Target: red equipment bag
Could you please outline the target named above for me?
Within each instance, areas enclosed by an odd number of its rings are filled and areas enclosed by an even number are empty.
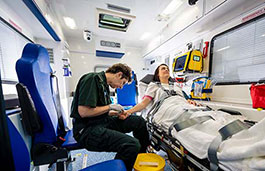
[[[250,92],[252,100],[252,104],[253,108],[261,108],[265,109],[265,84],[252,84],[250,88]]]

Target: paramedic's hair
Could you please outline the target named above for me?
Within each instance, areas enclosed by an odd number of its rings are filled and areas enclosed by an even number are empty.
[[[165,64],[160,64],[156,69],[154,75],[153,81],[156,82],[160,82],[159,75],[159,68],[162,66],[166,66],[169,70],[169,67]],[[170,78],[169,79],[170,81]]]
[[[115,74],[119,72],[122,72],[123,74],[121,78],[124,78],[130,82],[132,81],[132,72],[130,67],[125,64],[118,63],[116,64],[115,64],[110,67],[106,70],[106,73],[110,73]]]

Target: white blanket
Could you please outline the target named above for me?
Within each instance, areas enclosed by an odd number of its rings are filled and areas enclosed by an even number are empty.
[[[242,131],[236,134],[229,139],[225,141],[220,145],[218,154],[217,154],[219,161],[223,166],[221,166],[230,170],[265,170],[265,118],[258,123],[253,126],[247,130]]]
[[[242,131],[236,134],[229,139],[225,141],[223,141],[219,148],[218,157],[220,163],[220,167],[225,170],[244,170],[247,168],[246,170],[265,169],[265,120],[263,120],[249,129],[249,130]],[[245,118],[241,116],[235,116],[219,111],[197,111],[192,114],[191,118],[201,116],[212,116],[213,120],[209,120],[201,124],[195,125],[191,127],[185,129],[178,132],[174,129],[172,131],[172,136],[176,138],[187,150],[197,157],[201,159],[207,158],[208,148],[214,138],[219,135],[218,130],[229,123],[237,119],[244,120]],[[196,108],[196,107],[187,103],[185,99],[177,96],[173,96],[165,100],[163,104],[154,116],[153,122],[157,123],[167,129],[168,129],[173,122],[180,117],[183,112],[187,109],[192,109]]]

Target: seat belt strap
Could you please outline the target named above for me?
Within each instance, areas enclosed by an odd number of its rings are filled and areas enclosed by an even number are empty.
[[[174,127],[174,125],[180,122],[182,122],[187,120],[191,117],[192,113],[191,113],[187,110],[186,110],[181,114],[180,115],[170,126],[168,132],[171,137],[173,135],[171,133]]]
[[[166,98],[176,95],[180,95],[178,94],[173,90],[167,90],[162,86],[160,82],[156,82],[157,86],[162,89],[165,93],[158,101],[154,103],[150,110],[148,111],[147,116],[147,120],[150,122],[152,122],[153,118],[155,114],[159,109],[163,103],[165,99],[168,99]],[[172,85],[172,83],[169,84]]]
[[[219,130],[220,135],[221,133],[222,139],[222,140],[226,140],[227,139],[231,136],[245,129],[248,129],[248,126],[244,123],[239,120],[235,120],[235,121],[230,123],[224,127]]]
[[[174,128],[178,131],[180,131],[187,128],[197,124],[199,124],[211,119],[214,119],[210,116],[199,116],[201,117],[196,117],[180,122],[176,123],[174,126]]]
[[[156,102],[155,103],[151,108],[148,113],[147,116],[148,119],[151,123],[155,114],[159,109],[163,103],[166,98],[171,97],[167,94],[164,94],[161,98],[161,99]]]
[[[218,131],[221,134],[215,138],[210,145],[208,149],[208,158],[210,162],[210,170],[213,171],[217,171],[218,169],[218,163],[217,152],[220,145],[222,141],[223,141],[229,138],[233,135],[243,130],[248,129],[248,126],[239,120],[236,120],[232,122],[223,127]]]
[[[55,96],[55,100],[53,97],[53,103],[54,102],[56,108],[56,112],[58,117],[58,128],[57,128],[58,130],[57,143],[59,143],[59,145],[64,144],[62,143],[66,140],[64,138],[67,132],[66,133],[65,128],[62,112],[60,98],[59,94],[58,79],[52,72],[51,75],[51,84],[52,92],[53,96],[54,98]],[[53,79],[55,79],[56,83],[56,90],[57,90],[55,93],[53,83]]]
[[[175,89],[169,90],[165,89],[160,82],[156,82],[156,83],[158,86],[160,88],[170,96],[177,95],[179,95],[173,90]],[[170,83],[169,82],[169,87],[171,84],[171,86],[174,84]]]
[[[169,134],[170,136],[172,135],[171,132],[173,129],[175,124],[186,121],[186,120],[190,119],[191,115],[195,112],[202,111],[207,111],[212,110],[206,107],[197,107],[199,108],[189,109],[185,109],[185,111],[181,114],[180,115],[170,126],[168,132],[169,130]]]
[[[149,122],[152,122],[153,118],[155,114],[159,109],[163,103],[165,99],[171,96],[172,96],[171,91],[167,90],[162,86],[160,82],[156,82],[156,85],[160,88],[166,93],[164,94],[163,94],[161,98],[156,102],[154,104],[148,112],[147,114],[147,118]]]

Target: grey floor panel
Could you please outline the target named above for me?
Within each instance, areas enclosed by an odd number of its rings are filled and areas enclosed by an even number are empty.
[[[75,160],[69,167],[68,171],[76,171],[81,169],[92,165],[98,163],[108,160],[114,159],[116,153],[104,152],[93,152],[89,151],[82,149],[84,150],[76,150],[71,152],[71,153],[72,158],[75,158]],[[85,159],[86,157],[86,161],[85,163]]]
[[[80,149],[82,150],[77,150],[71,151],[71,154],[72,158],[75,158],[75,161],[70,163],[68,167],[68,171],[77,171],[85,167],[91,166],[91,165],[102,162],[108,160],[114,159],[116,153],[106,152],[94,152],[88,151],[84,149]],[[167,164],[168,160],[165,158],[168,158],[162,153],[157,153],[160,155],[164,158],[166,159],[166,164],[164,171],[173,171],[169,165]],[[55,166],[53,166],[47,171],[56,171]]]

